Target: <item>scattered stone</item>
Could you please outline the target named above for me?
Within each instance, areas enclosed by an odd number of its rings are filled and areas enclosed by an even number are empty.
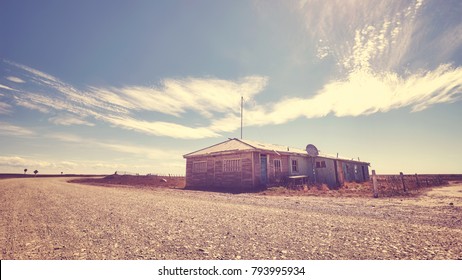
[[[226,259],[351,259],[456,259],[462,256],[460,229],[462,224],[457,207],[446,208],[440,206],[459,205],[457,198],[441,200],[437,203],[417,205],[411,198],[400,204],[396,198],[375,200],[373,206],[371,200],[301,197],[299,201],[269,197],[263,200],[259,194],[242,194],[236,195],[202,192],[163,190],[138,190],[134,192],[125,188],[106,189],[75,185],[73,188],[62,188],[63,181],[55,182],[51,181],[28,190],[32,195],[35,188],[42,192],[30,196],[31,203],[23,204],[21,209],[13,204],[18,188],[8,187],[8,181],[1,186],[4,194],[0,199],[0,209],[5,220],[7,234],[0,242],[3,259]],[[23,216],[22,223],[30,223],[30,227],[26,228],[12,217]],[[65,194],[68,189],[80,200],[69,199]],[[152,180],[159,184],[160,178]],[[48,206],[49,201],[56,203]]]

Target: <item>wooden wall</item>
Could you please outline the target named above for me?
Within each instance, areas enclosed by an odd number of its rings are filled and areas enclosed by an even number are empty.
[[[186,164],[186,188],[221,190],[226,191],[244,191],[253,189],[254,185],[254,179],[252,176],[253,171],[252,166],[252,153],[237,153],[239,154],[212,156],[203,156],[191,158],[188,158]],[[240,170],[231,172],[224,171],[223,160],[232,160],[235,159],[240,159]],[[207,172],[193,172],[193,163],[196,161],[207,161]]]
[[[338,184],[337,179],[335,174],[336,172],[336,165],[335,160],[331,159],[321,158],[317,158],[315,162],[316,182],[318,183],[322,183],[326,184],[330,187],[333,188],[338,187]],[[321,167],[317,167],[316,163],[317,161],[320,165],[323,161],[326,164]]]
[[[289,172],[290,168],[289,159],[290,157],[286,155],[270,154],[268,156],[268,185],[280,185],[281,182],[282,184],[283,179],[289,176]],[[281,169],[280,171],[276,169],[275,164],[274,165],[275,160],[280,160],[281,164]]]
[[[369,169],[367,164],[363,163],[347,161],[339,159],[323,158],[318,157],[314,159],[302,156],[284,155],[273,153],[247,152],[243,152],[234,154],[188,158],[186,164],[186,187],[202,189],[210,189],[226,191],[234,191],[239,192],[253,190],[265,187],[262,180],[261,160],[261,156],[265,155],[267,159],[267,186],[281,185],[286,177],[293,175],[307,175],[310,183],[322,183],[326,184],[331,188],[337,188],[345,182],[361,182],[369,180]],[[240,170],[231,172],[223,170],[223,161],[230,159],[240,159]],[[193,172],[193,163],[196,161],[206,161],[206,172]],[[292,172],[292,168],[291,161],[294,159],[298,160],[299,173]],[[274,160],[281,160],[281,172],[276,171]],[[316,166],[316,162],[322,162],[326,163],[322,167]]]

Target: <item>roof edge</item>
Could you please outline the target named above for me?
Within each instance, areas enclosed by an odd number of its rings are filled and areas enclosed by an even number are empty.
[[[202,151],[211,147],[216,147],[214,146],[220,145],[224,143],[228,142],[233,139],[228,138],[228,140],[215,144],[214,145],[203,148],[189,153],[184,155],[183,154],[183,158],[186,158],[192,154]]]
[[[253,149],[261,150],[247,143],[246,142],[236,138],[227,138],[229,139],[221,142],[207,147],[194,151],[187,154],[183,155],[183,158],[185,158],[189,157],[193,154],[210,148],[226,143],[234,140],[246,145]]]

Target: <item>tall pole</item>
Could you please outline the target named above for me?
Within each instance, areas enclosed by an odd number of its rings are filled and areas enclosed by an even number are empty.
[[[241,96],[241,133],[240,137],[242,140],[243,126],[243,96]]]

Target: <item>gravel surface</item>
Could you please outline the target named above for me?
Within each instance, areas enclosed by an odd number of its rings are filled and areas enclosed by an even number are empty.
[[[229,194],[171,189],[152,189],[91,186],[66,182],[69,178],[22,178],[0,180],[0,243],[2,259],[462,259],[462,184],[438,189],[416,198],[393,198],[383,199],[327,197],[296,197],[266,196],[258,194]]]

